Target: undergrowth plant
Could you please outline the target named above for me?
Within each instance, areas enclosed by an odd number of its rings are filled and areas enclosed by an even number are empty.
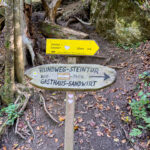
[[[139,47],[141,43],[139,42],[132,44],[126,44],[128,43],[124,44],[119,43],[118,42],[117,47],[122,48],[125,50],[130,50],[132,48],[134,50]]]
[[[2,116],[6,114],[8,117],[7,121],[8,120],[6,123],[8,125],[13,125],[16,118],[17,118],[21,115],[18,111],[17,113],[17,110],[19,106],[19,104],[9,104],[8,107],[6,107],[0,110],[0,116]]]
[[[135,118],[136,120],[137,128],[133,128],[131,132],[130,131],[130,136],[137,136],[141,135],[143,130],[150,130],[150,114],[149,116],[148,111],[150,111],[150,92],[149,94],[148,90],[150,86],[150,72],[143,72],[143,73],[139,75],[139,77],[142,81],[143,85],[142,91],[141,89],[138,93],[139,100],[135,100],[134,98],[130,104],[131,110],[132,110],[132,114]]]

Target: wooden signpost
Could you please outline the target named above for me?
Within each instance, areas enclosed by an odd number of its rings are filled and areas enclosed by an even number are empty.
[[[92,64],[93,65],[87,64],[76,64],[76,57],[68,57],[68,64],[50,64],[38,66],[30,69],[25,72],[26,76],[30,78],[31,79],[30,83],[37,87],[45,89],[56,90],[67,90],[66,95],[66,106],[65,129],[65,133],[64,150],[73,150],[73,149],[74,141],[73,143],[74,135],[74,122],[75,100],[75,91],[84,90],[95,90],[103,88],[111,84],[115,81],[116,77],[116,71],[113,69],[104,66]],[[47,39],[46,49],[46,53],[49,54],[75,55],[94,55],[99,48],[95,41],[91,40],[69,40],[51,39]]]
[[[35,67],[31,69],[27,70],[25,74],[30,78],[32,79],[30,83],[40,88],[47,89],[51,89],[60,90],[58,89],[65,90],[77,90],[75,91],[84,90],[94,90],[106,87],[110,84],[112,84],[115,79],[116,75],[116,74],[115,70],[105,66],[89,64],[46,64],[48,65],[43,65]]]

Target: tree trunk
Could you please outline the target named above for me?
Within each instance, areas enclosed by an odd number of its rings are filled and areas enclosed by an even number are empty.
[[[57,10],[58,9],[60,5],[62,0],[54,0],[50,1],[50,5],[46,0],[41,0],[42,2],[43,8],[44,8],[46,13],[46,17],[49,17],[47,18],[51,21],[49,22],[55,23],[55,21]]]
[[[14,12],[15,30],[14,34],[15,50],[15,72],[16,78],[19,83],[23,83],[24,79],[24,51],[23,53],[24,49],[22,35],[22,27],[23,15],[22,17],[23,13],[23,0],[19,1],[21,0],[16,0],[14,2],[14,6],[15,10]]]
[[[13,102],[14,94],[14,22],[13,17],[14,19],[13,12],[13,4],[14,6],[13,0],[7,0],[4,2],[10,7],[6,7],[5,10],[5,47],[6,51],[5,64],[5,83],[3,88],[2,99],[3,103],[8,104],[12,102]]]
[[[85,33],[78,31],[73,30],[69,28],[62,27],[58,25],[50,23],[44,23],[40,22],[38,26],[39,26],[39,29],[44,36],[48,38],[64,38],[75,39],[73,38],[80,39],[85,39],[89,37],[89,35]]]

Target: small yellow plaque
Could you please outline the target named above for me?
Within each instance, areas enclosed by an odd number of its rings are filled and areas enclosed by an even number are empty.
[[[74,40],[66,39],[68,40],[64,39],[47,39],[46,42],[46,54],[51,54],[55,55],[53,54],[60,55],[94,55],[97,51],[99,48],[99,47],[95,41],[93,40]]]

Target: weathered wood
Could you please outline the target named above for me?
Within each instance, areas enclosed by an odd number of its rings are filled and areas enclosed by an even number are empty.
[[[57,9],[58,9],[60,5],[62,0],[53,0],[49,6],[50,10],[50,21],[54,23],[55,23],[56,13],[57,15]]]
[[[64,146],[64,150],[73,150],[74,144],[74,122],[75,106],[75,92],[68,91],[67,93],[66,91],[66,109],[65,124],[65,135]],[[76,64],[76,57],[68,57],[68,63],[71,64]]]
[[[92,64],[93,65],[85,64],[46,64],[48,65],[43,65],[32,68],[28,70],[27,70],[25,74],[30,78],[32,79],[30,83],[40,88],[46,89],[65,90],[77,90],[75,91],[84,90],[91,90],[103,88],[111,84],[115,81],[116,75],[116,71],[113,69],[104,66]]]
[[[38,23],[39,29],[44,36],[48,38],[62,38],[77,39],[86,39],[90,36],[88,34],[81,32],[73,30],[69,28],[62,27],[58,25],[50,23],[43,23],[41,22],[39,24]]]
[[[69,19],[70,18],[80,16],[80,17],[88,19],[86,12],[87,11],[89,10],[90,6],[90,0],[80,0],[76,2],[73,2],[75,3],[69,5],[65,7],[63,13],[57,20],[58,22],[62,20],[64,21],[68,21]]]
[[[44,0],[41,0],[44,8],[46,12],[46,17],[49,17],[47,18],[51,21],[49,22],[55,23],[55,19],[57,11],[57,9],[58,9],[60,5],[62,0],[52,0],[50,4],[46,2],[48,1]]]

